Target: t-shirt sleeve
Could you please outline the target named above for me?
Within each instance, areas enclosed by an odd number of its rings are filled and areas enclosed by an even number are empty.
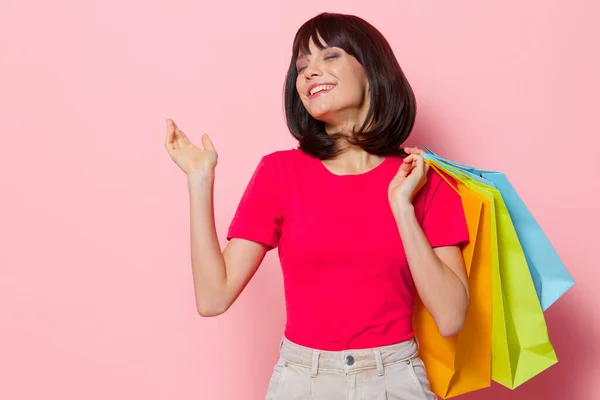
[[[465,216],[461,198],[455,189],[457,187],[454,179],[446,174],[443,175],[453,186],[453,187],[440,176],[439,173],[431,168],[428,175],[428,181],[425,186],[427,189],[424,201],[424,213],[421,226],[431,246],[434,247],[457,245],[468,243],[469,239],[469,235]]]
[[[276,178],[275,167],[270,156],[265,156],[260,161],[245,190],[228,230],[227,239],[238,238],[244,239],[267,245],[269,250],[277,247],[281,231],[281,183]]]

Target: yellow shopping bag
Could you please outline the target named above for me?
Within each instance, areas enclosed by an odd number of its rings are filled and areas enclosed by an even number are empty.
[[[543,312],[537,296],[524,253],[520,244],[512,221],[499,191],[476,177],[465,173],[449,165],[441,163],[434,159],[427,159],[429,164],[446,172],[472,190],[482,195],[491,196],[493,203],[491,220],[496,222],[492,229],[492,244],[496,235],[498,247],[496,252],[498,259],[498,268],[492,271],[492,380],[513,389],[537,375],[557,362],[557,358],[550,340]]]
[[[471,301],[463,328],[457,336],[449,338],[441,336],[432,317],[427,311],[420,300],[416,298],[413,326],[420,345],[420,355],[426,367],[430,382],[431,390],[442,398],[449,398],[490,386],[491,376],[491,342],[492,268],[490,200],[471,190],[458,181],[458,192],[460,193],[469,232],[470,242],[461,249],[467,270]]]

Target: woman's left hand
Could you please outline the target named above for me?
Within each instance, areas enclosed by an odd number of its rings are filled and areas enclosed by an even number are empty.
[[[415,147],[407,147],[404,149],[408,156],[404,160],[397,173],[390,183],[388,191],[388,197],[393,210],[411,204],[414,197],[425,184],[427,180],[427,174],[429,169],[429,165],[425,164],[423,156],[424,151]]]

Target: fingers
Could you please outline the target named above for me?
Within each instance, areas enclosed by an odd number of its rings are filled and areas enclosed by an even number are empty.
[[[415,167],[419,172],[423,173],[425,169],[425,164],[424,159],[422,156],[422,154],[417,154],[416,157],[416,167]]]
[[[204,134],[202,137],[202,144],[205,150],[214,151],[216,152],[214,145],[211,140],[207,134]]]
[[[175,140],[175,127],[174,123],[171,119],[167,119],[167,132],[165,140],[165,147],[170,151],[174,150],[176,145]]]
[[[406,177],[411,174],[413,170],[417,170],[419,174],[426,174],[429,169],[429,165],[425,161],[421,153],[413,153],[404,158],[403,162],[400,167],[398,174],[403,177]]]
[[[405,152],[411,154],[423,154],[424,152],[423,150],[418,148],[419,147],[405,147]]]
[[[183,139],[184,143],[188,145],[192,143],[191,142],[187,136],[183,131],[179,131]]]
[[[184,131],[181,131],[177,125],[175,125],[176,141],[179,148],[185,147],[189,142],[189,141],[183,132]]]
[[[416,156],[412,154],[408,156],[404,158],[403,163],[401,167],[406,168],[406,167],[410,167],[411,170],[416,160]]]
[[[405,147],[404,149],[405,153],[409,154],[414,154],[423,155],[427,153],[423,150],[417,147]]]
[[[404,177],[408,176],[413,169],[414,169],[415,163],[415,158],[416,156],[412,154],[404,158],[403,162],[400,167],[398,173],[399,176]]]
[[[430,164],[426,163],[424,158],[422,154],[420,154],[416,156],[417,158],[416,165],[415,169],[418,171],[418,175],[423,179],[427,180],[428,174],[430,168]]]
[[[165,146],[169,151],[176,150],[181,148],[192,144],[190,140],[187,136],[175,123],[172,119],[167,119],[167,134],[165,140]],[[202,138],[202,143],[205,150],[216,151],[214,146],[208,135],[204,134]]]
[[[181,140],[181,143],[185,144],[189,144],[191,143],[189,139],[185,133],[176,126],[178,125],[175,125],[176,129],[176,133],[178,137],[179,140]]]

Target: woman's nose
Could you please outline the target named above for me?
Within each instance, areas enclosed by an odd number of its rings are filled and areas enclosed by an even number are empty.
[[[314,77],[317,77],[322,75],[322,73],[321,69],[315,66],[308,66],[310,67],[306,67],[304,71],[304,75],[306,79],[310,79]]]

